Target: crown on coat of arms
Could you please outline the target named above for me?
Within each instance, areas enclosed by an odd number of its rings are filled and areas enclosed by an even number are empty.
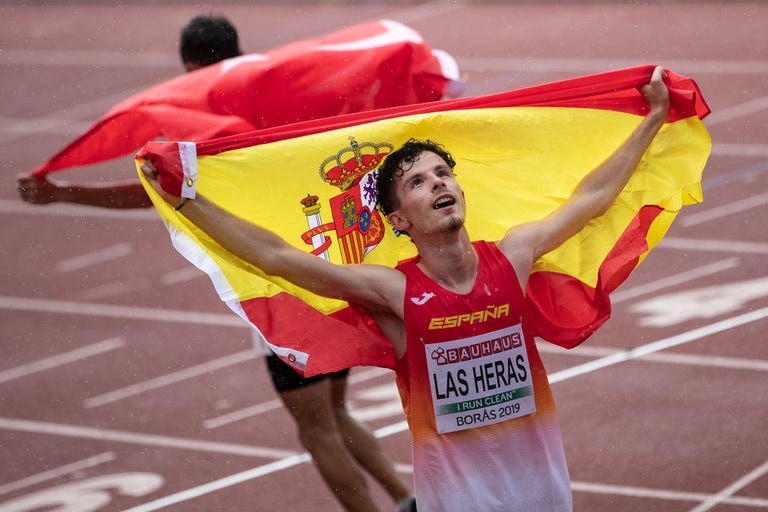
[[[358,143],[354,137],[350,137],[350,145],[341,149],[338,153],[327,158],[321,163],[319,171],[321,178],[326,182],[344,191],[354,185],[367,173],[377,168],[383,160],[394,148],[392,144],[386,142],[378,143],[366,142]]]
[[[301,199],[300,203],[305,207],[311,207],[315,206],[318,202],[320,198],[316,195],[312,195],[308,194],[307,196]]]

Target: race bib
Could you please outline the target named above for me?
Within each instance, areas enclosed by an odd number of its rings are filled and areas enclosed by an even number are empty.
[[[425,345],[425,351],[437,429],[440,434],[493,424],[531,414],[536,411],[532,377],[521,325],[517,325],[466,339]]]

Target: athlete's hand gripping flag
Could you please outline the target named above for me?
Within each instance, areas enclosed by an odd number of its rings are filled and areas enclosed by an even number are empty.
[[[562,81],[495,95],[394,108],[303,123],[200,143],[154,142],[147,145],[136,160],[151,159],[163,189],[177,196],[194,197],[196,191],[238,216],[271,229],[296,246],[338,263],[372,262],[391,266],[415,253],[407,237],[397,237],[377,213],[371,180],[381,159],[409,138],[433,138],[448,147],[457,162],[456,173],[469,203],[467,229],[473,239],[499,240],[511,226],[543,217],[568,198],[581,177],[601,163],[628,137],[648,109],[638,87],[648,82],[655,66],[645,66]],[[590,222],[581,232],[537,262],[526,290],[536,335],[570,348],[584,340],[610,316],[609,296],[660,240],[683,205],[702,201],[700,179],[712,145],[701,119],[710,112],[694,81],[666,70],[671,106],[669,116],[622,193],[606,214]],[[365,313],[342,302],[319,297],[250,266],[230,254],[171,207],[145,181],[145,187],[166,223],[177,250],[210,276],[222,300],[263,335],[273,350],[306,376],[356,365],[394,366],[392,348]]]

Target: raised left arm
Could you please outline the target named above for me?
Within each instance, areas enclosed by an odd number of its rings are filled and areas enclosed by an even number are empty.
[[[650,106],[650,111],[628,138],[610,157],[581,180],[568,200],[556,210],[545,218],[511,228],[499,243],[500,248],[512,263],[524,288],[533,263],[541,256],[555,249],[579,231],[592,219],[605,213],[632,176],[642,157],[668,116],[669,108],[669,94],[663,79],[663,69],[657,66],[650,81],[640,89]]]

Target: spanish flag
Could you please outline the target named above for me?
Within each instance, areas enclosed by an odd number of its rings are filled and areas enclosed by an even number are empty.
[[[137,164],[148,158],[158,167],[160,184],[170,192],[190,198],[199,192],[234,214],[274,230],[297,247],[339,264],[363,262],[392,265],[415,254],[413,243],[393,231],[375,209],[374,178],[379,162],[408,138],[432,139],[442,144],[455,156],[457,178],[466,194],[468,206],[467,228],[472,239],[499,240],[511,226],[544,217],[568,198],[580,179],[604,160],[626,139],[648,110],[638,87],[648,82],[655,66],[643,66],[562,81],[500,94],[393,108],[296,124],[204,142],[150,142],[137,157]],[[638,169],[610,209],[559,248],[537,261],[526,292],[534,334],[564,347],[576,347],[610,316],[609,294],[632,272],[664,235],[682,206],[702,201],[700,180],[712,143],[701,120],[710,112],[695,82],[667,70],[671,102],[669,117],[643,158]],[[365,312],[342,301],[323,298],[260,271],[228,253],[167,204],[145,183],[176,249],[211,278],[221,299],[264,337],[277,354],[306,376],[356,365],[394,366],[392,349]]]
[[[318,38],[298,41],[262,54],[251,54],[230,59],[166,81],[130,97],[111,108],[84,133],[32,172],[36,176],[68,168],[98,163],[134,153],[150,140],[162,138],[169,140],[203,140],[335,115],[430,101],[461,95],[462,85],[455,60],[447,53],[430,47],[420,34],[408,26],[389,20],[379,20],[351,26]]]

